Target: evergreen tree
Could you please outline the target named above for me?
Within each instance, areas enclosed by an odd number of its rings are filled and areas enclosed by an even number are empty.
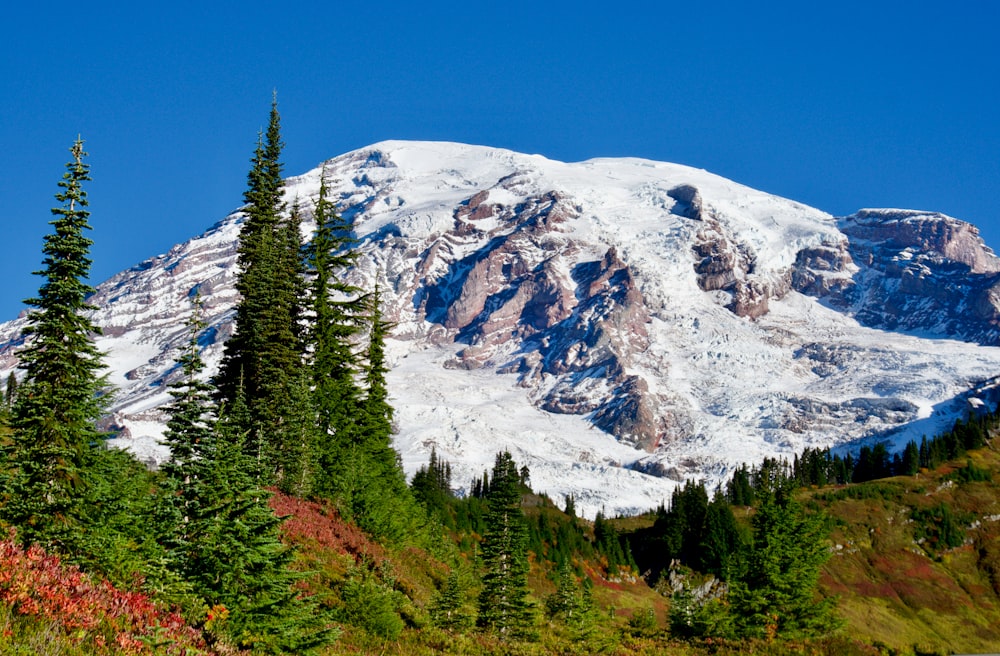
[[[545,600],[547,617],[558,621],[568,629],[568,638],[573,641],[590,640],[597,632],[597,618],[593,603],[589,578],[584,577],[583,585],[579,584],[568,559],[564,560],[558,567],[556,575],[556,591]]]
[[[621,567],[634,567],[635,563],[628,545],[624,544],[617,530],[605,519],[603,511],[599,511],[595,517],[594,526],[594,548],[606,558],[608,575],[616,575]]]
[[[363,406],[363,416],[365,440],[372,444],[372,448],[380,451],[387,450],[391,451],[391,441],[393,409],[388,400],[388,391],[386,381],[387,368],[385,350],[385,339],[391,324],[382,320],[381,295],[377,282],[368,302],[370,313],[369,318],[370,332],[365,365],[364,378],[366,394]]]
[[[211,475],[198,482],[201,505],[190,530],[186,575],[209,606],[226,608],[227,618],[218,630],[228,636],[236,646],[250,648],[256,653],[304,653],[329,643],[335,635],[326,624],[326,618],[313,599],[301,597],[294,586],[300,577],[289,568],[294,553],[280,541],[280,520],[268,505],[270,493],[258,486],[252,473],[255,465],[243,442],[238,420],[246,411],[238,394],[233,409],[220,424]]]
[[[907,444],[905,448],[901,464],[901,474],[909,476],[915,475],[919,471],[920,461],[920,451],[915,441],[911,440]]]
[[[730,505],[718,492],[707,508],[704,519],[704,529],[698,545],[698,554],[695,566],[700,571],[713,574],[722,579],[728,579],[732,560],[738,553],[742,544],[741,536]]]
[[[481,551],[485,572],[482,579],[483,587],[479,597],[478,625],[482,628],[498,632],[502,636],[523,637],[530,636],[533,622],[533,609],[527,598],[527,578],[529,567],[527,556],[527,530],[521,508],[520,474],[509,452],[505,451],[496,455],[488,498],[487,528],[482,540]]]
[[[359,288],[346,282],[342,275],[356,260],[352,224],[340,217],[329,199],[324,169],[314,213],[316,230],[306,250],[308,270],[311,276],[309,295],[312,303],[313,325],[309,338],[312,348],[312,382],[321,440],[317,450],[323,479],[317,482],[320,491],[328,496],[342,496],[352,474],[347,464],[351,451],[361,440],[361,391],[355,379],[358,367],[353,341],[360,331],[364,305]]]
[[[17,387],[18,383],[15,371],[11,371],[8,376],[5,392],[5,397],[4,397],[6,408],[9,412],[12,408],[17,397]]]
[[[201,497],[212,476],[216,458],[214,405],[211,398],[212,386],[199,378],[205,367],[200,354],[199,337],[206,325],[202,317],[202,307],[200,295],[193,300],[193,313],[188,321],[189,341],[177,361],[182,377],[170,386],[170,394],[174,400],[165,408],[169,414],[164,440],[170,450],[171,457],[162,467],[164,478],[161,495],[162,502],[159,520],[164,543],[178,560],[185,561],[192,520],[200,514],[204,501]]]
[[[25,302],[36,309],[29,313],[25,334],[29,344],[20,354],[20,366],[26,372],[13,409],[13,440],[3,448],[2,458],[8,472],[2,487],[2,519],[18,527],[20,540],[67,550],[80,522],[81,504],[88,481],[87,454],[102,440],[94,425],[101,412],[101,356],[91,337],[100,331],[84,313],[92,308],[85,299],[94,290],[86,283],[90,270],[89,249],[93,242],[83,233],[90,228],[87,196],[82,184],[90,179],[82,140],[77,139],[70,150],[73,158],[58,186],[63,190],[55,196],[64,205],[53,210],[53,232],[45,237],[43,270],[35,273],[44,277],[38,296]]]
[[[551,618],[559,618],[565,621],[571,621],[575,615],[579,614],[581,601],[576,577],[568,560],[564,560],[559,566],[556,573],[556,591],[547,597],[545,601],[546,614]]]
[[[276,483],[286,490],[299,490],[311,470],[312,438],[304,428],[312,424],[312,416],[303,394],[305,385],[302,376],[305,346],[301,327],[304,271],[298,211],[283,221],[280,117],[274,100],[266,133],[259,139],[248,178],[244,224],[241,229],[238,250],[239,271],[236,287],[241,297],[236,309],[234,334],[227,343],[216,381],[220,401],[226,406],[235,400],[241,384],[247,410],[247,423],[241,427],[245,435],[245,447],[256,463],[255,475],[260,483]]]
[[[464,611],[464,592],[460,580],[458,571],[453,569],[443,585],[433,599],[430,608],[431,621],[435,626],[449,630],[460,630],[468,626],[470,619],[469,615]]]
[[[754,532],[752,541],[741,555],[737,576],[731,580],[729,598],[738,632],[743,635],[765,638],[797,638],[823,635],[836,628],[837,622],[833,615],[834,598],[817,600],[816,588],[821,566],[829,557],[826,528],[820,515],[807,515],[786,489],[780,489],[765,498],[752,520]]]
[[[414,498],[429,510],[443,511],[449,502],[454,498],[451,489],[451,467],[449,462],[440,460],[436,453],[436,449],[432,447],[428,465],[419,467],[411,482],[411,490]]]

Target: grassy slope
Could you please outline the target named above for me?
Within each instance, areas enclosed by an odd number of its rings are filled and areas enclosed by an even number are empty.
[[[836,595],[846,625],[841,638],[802,645],[688,644],[672,641],[663,632],[653,635],[630,631],[629,619],[652,608],[659,627],[665,627],[668,601],[634,575],[609,579],[600,559],[579,563],[594,584],[594,599],[600,611],[598,636],[585,643],[571,643],[563,627],[542,621],[539,642],[512,645],[474,631],[459,635],[431,628],[426,608],[453,565],[465,572],[467,611],[474,613],[477,590],[470,556],[443,544],[439,548],[387,547],[371,540],[329,508],[277,495],[275,509],[289,518],[285,525],[287,539],[298,547],[299,566],[313,573],[310,588],[336,607],[344,580],[358,576],[392,595],[406,626],[395,639],[381,638],[349,625],[328,654],[562,654],[603,652],[612,654],[879,653],[857,643],[877,644],[904,653],[988,652],[1000,646],[1000,450],[988,448],[969,454],[973,464],[992,473],[992,482],[956,482],[954,474],[966,461],[951,463],[934,471],[846,487],[803,490],[805,504],[825,511],[830,518],[833,555],[825,566],[820,584],[822,593]],[[918,536],[934,534],[934,521],[913,521],[913,510],[931,508],[947,503],[964,534],[963,545],[937,549],[929,539],[918,545]],[[5,614],[4,637],[51,634],[49,625]],[[533,560],[530,581],[533,600],[539,604],[555,589],[548,572]],[[617,521],[619,531],[634,530],[651,521],[648,517]],[[560,513],[549,504],[535,503],[527,513]],[[76,653],[67,642],[52,653]]]
[[[1000,512],[1000,454],[990,447],[969,454],[973,463],[992,472],[992,482],[958,483],[947,476],[964,463],[951,463],[933,472],[924,471],[916,476],[885,479],[836,491],[810,491],[806,495],[825,508],[835,523],[830,537],[835,548],[821,579],[822,592],[839,596],[839,609],[851,635],[897,648],[917,648],[939,652],[981,652],[995,650],[1000,643]],[[918,545],[919,536],[934,527],[912,519],[913,509],[929,509],[945,502],[965,532],[965,542],[959,547],[936,549],[927,540]]]

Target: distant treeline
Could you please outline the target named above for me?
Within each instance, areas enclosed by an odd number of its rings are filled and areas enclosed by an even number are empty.
[[[987,443],[989,429],[997,425],[999,414],[995,411],[957,420],[950,430],[933,438],[923,437],[919,444],[911,439],[901,452],[891,454],[885,442],[861,447],[856,457],[850,453],[843,456],[832,454],[829,449],[806,449],[791,461],[767,458],[758,466],[743,465],[736,470],[725,488],[725,496],[731,504],[741,506],[753,505],[761,490],[771,488],[777,480],[788,479],[800,485],[816,485],[859,483],[899,475],[915,475],[921,468],[933,469],[947,461],[964,457],[968,451],[980,448]]]

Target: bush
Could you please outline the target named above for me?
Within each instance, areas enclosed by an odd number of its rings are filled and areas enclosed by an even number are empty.
[[[365,576],[354,576],[347,581],[341,590],[342,606],[339,610],[340,619],[345,622],[362,628],[372,634],[390,640],[397,639],[405,625],[398,612],[398,593]]]
[[[180,615],[160,610],[145,594],[119,590],[106,581],[94,581],[75,567],[62,565],[58,557],[49,555],[36,545],[26,549],[17,545],[13,529],[6,540],[0,542],[0,604],[8,609],[8,616],[12,621],[18,617],[37,619],[81,648],[81,653],[106,654],[134,654],[153,653],[150,645],[157,645],[156,653],[183,654],[207,648],[199,632],[186,624]]]

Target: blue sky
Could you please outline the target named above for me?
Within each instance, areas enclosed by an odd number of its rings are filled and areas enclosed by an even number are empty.
[[[910,207],[944,212],[979,225],[988,244],[1000,250],[1000,111],[1000,3],[991,1],[919,2],[578,2],[263,3],[247,1],[202,3],[17,3],[5,9],[0,52],[3,110],[0,126],[0,212],[5,244],[1,260],[0,318],[12,318],[38,287],[42,240],[70,145],[78,133],[85,139],[93,176],[90,191],[95,282],[199,233],[239,205],[258,129],[265,125],[272,90],[277,88],[285,141],[286,174],[302,173],[329,157],[385,139],[448,140],[498,146],[572,162],[598,156],[638,156],[696,166],[839,215],[864,207]]]

